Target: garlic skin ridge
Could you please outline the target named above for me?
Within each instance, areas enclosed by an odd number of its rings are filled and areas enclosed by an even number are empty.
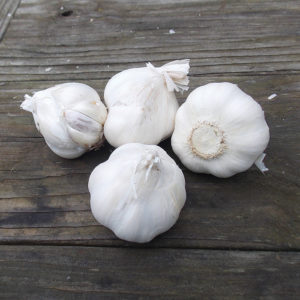
[[[103,128],[107,113],[106,109],[99,96],[94,89],[85,84],[79,83],[65,83],[40,91],[36,92],[33,96],[25,95],[25,100],[21,103],[21,108],[32,113],[37,129],[43,136],[45,141],[52,151],[63,158],[72,159],[80,156],[87,151],[98,147],[103,141]]]
[[[97,221],[110,229],[121,239],[128,241],[142,243],[148,242],[158,235],[166,231],[174,225],[184,204],[186,199],[185,180],[182,172],[173,159],[160,147],[153,145],[147,145],[135,143],[130,143],[119,147],[113,152],[107,161],[97,166],[90,175],[88,186],[91,197],[90,201],[92,213]]]
[[[247,170],[255,163],[262,172],[269,170],[261,163],[264,157],[263,152],[267,146],[270,138],[269,132],[269,128],[265,120],[264,113],[260,105],[250,96],[239,89],[237,85],[230,83],[224,82],[222,83],[211,83],[200,87],[191,92],[184,104],[177,111],[175,122],[175,128],[171,140],[173,150],[187,168],[196,173],[205,173],[214,175],[218,177],[226,178]]]
[[[113,76],[107,83],[104,93],[104,101],[108,108],[108,116],[104,128],[104,134],[108,142],[115,147],[128,143],[132,143],[157,144],[171,135],[174,129],[174,121],[178,106],[174,91],[183,91],[188,89],[189,80],[187,75],[189,71],[189,59],[172,61],[158,68],[154,67],[151,63],[147,63],[145,67],[125,70]]]

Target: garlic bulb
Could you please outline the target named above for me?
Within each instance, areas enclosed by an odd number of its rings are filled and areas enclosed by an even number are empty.
[[[229,177],[235,174],[246,170],[254,163],[258,160],[262,160],[256,165],[261,165],[264,156],[262,154],[269,141],[269,130],[264,117],[264,113],[260,105],[251,97],[238,88],[238,86],[233,84],[224,82],[225,83],[211,83],[196,89],[189,95],[186,101],[179,109],[176,116],[175,125],[175,129],[171,141],[173,150],[188,169],[198,173],[208,173],[220,177]],[[267,169],[263,165],[262,172]]]
[[[21,105],[21,108],[32,113],[33,115],[36,127],[43,136],[47,144],[53,152],[62,157],[70,159],[78,157],[88,150],[98,147],[103,142],[103,127],[107,114],[106,109],[99,96],[95,90],[87,85],[80,83],[64,83],[35,93],[32,97],[25,95],[25,99]]]
[[[174,91],[180,91],[187,90],[189,81],[187,76],[189,69],[189,60],[179,60],[168,63],[156,69],[151,63],[146,64],[146,67],[129,69],[121,72],[112,77],[107,84],[104,94],[104,99],[109,111],[107,120],[104,129],[104,134],[109,143],[115,147],[128,143],[135,142],[147,144],[157,144],[171,135],[174,129],[174,122],[178,104],[175,96]]]
[[[129,241],[142,243],[150,241],[157,235],[166,231],[174,225],[184,204],[186,199],[185,184],[185,180],[182,172],[171,157],[160,147],[153,145],[146,145],[135,143],[130,143],[117,148],[111,155],[107,161],[99,165],[95,168],[90,176],[88,185],[91,196],[91,209],[94,216],[99,223],[109,228],[120,238]]]

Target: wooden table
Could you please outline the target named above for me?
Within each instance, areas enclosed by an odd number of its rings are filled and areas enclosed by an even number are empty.
[[[299,132],[300,70],[300,1],[276,0],[231,1],[161,0],[66,1],[60,0],[0,0],[0,154],[0,299],[7,299],[280,299],[300,299],[300,190],[299,186],[300,152]],[[103,100],[103,90],[109,78],[123,69],[143,66],[149,61],[158,66],[170,60],[191,58],[190,90],[207,83],[227,81],[236,83],[262,105],[270,128],[271,138],[265,161],[270,171],[263,175],[254,167],[229,179],[220,179],[207,175],[194,174],[182,167],[187,181],[187,202],[176,225],[169,231],[143,246],[118,240],[109,230],[97,224],[90,211],[87,183],[90,173],[95,166],[108,158],[113,148],[107,144],[98,151],[94,151],[74,160],[61,159],[51,152],[35,128],[31,114],[18,109],[25,93],[30,93],[64,82],[76,81],[86,83],[96,89]],[[168,139],[160,145],[174,156]],[[177,96],[182,103],[188,93]],[[274,93],[279,95],[271,100],[267,98]]]

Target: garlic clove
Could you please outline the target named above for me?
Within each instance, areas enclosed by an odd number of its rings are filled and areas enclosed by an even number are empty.
[[[104,127],[104,134],[109,143],[115,147],[128,143],[135,142],[150,144],[157,144],[171,135],[174,128],[174,122],[175,116],[178,106],[174,91],[182,91],[187,89],[188,82],[189,60],[183,60],[181,61],[175,61],[158,68],[155,68],[151,63],[147,63],[145,68],[135,68],[123,71],[112,77],[107,84],[104,93],[105,102],[109,110],[108,117]]]
[[[229,177],[235,174],[246,170],[251,167],[258,157],[265,149],[269,141],[269,129],[266,123],[263,112],[259,104],[235,85],[230,83],[211,83],[196,89],[189,95],[186,101],[179,109],[176,116],[174,132],[172,136],[172,147],[174,151],[186,167],[195,172],[212,174],[219,177]]]
[[[73,106],[72,105],[72,110],[80,113],[85,115],[100,124],[104,124],[107,116],[107,112],[106,108],[102,102],[100,101],[101,100],[97,101],[94,100],[89,102],[89,106],[88,104],[87,106],[85,102],[81,102],[77,103]]]
[[[73,141],[79,144],[84,145],[89,148],[96,144],[100,139],[100,135],[102,131],[102,125],[92,119],[81,113],[71,110],[65,110],[65,118],[67,125],[67,130]]]
[[[53,103],[52,99],[46,98],[41,101],[35,101],[35,109],[34,113],[36,126],[37,126],[44,137],[47,144],[53,152],[62,157],[70,159],[75,158],[87,151],[86,150],[86,147],[83,147],[78,144],[71,138],[65,125],[63,116],[58,114],[57,110]]]
[[[62,120],[62,116],[58,113],[57,108],[53,103],[53,100],[50,98],[43,98],[45,99],[35,101],[34,112],[36,124],[42,134],[47,136],[47,140],[50,144],[54,144],[58,143],[62,145],[70,142],[67,132],[63,124]]]
[[[121,146],[116,149],[111,155],[108,161],[101,164],[94,169],[89,180],[89,189],[91,196],[91,209],[94,216],[98,222],[112,230],[120,238],[129,241],[142,243],[150,241],[156,236],[172,227],[178,218],[181,210],[185,202],[186,197],[184,176],[174,161],[164,150],[157,146],[132,143]]]
[[[64,83],[36,93],[31,97],[25,94],[25,99],[21,106],[22,109],[32,112],[36,126],[39,131],[43,136],[48,146],[58,155],[65,158],[74,158],[78,157],[89,150],[99,146],[103,140],[103,126],[106,118],[107,112],[105,107],[96,91],[87,85],[79,83]]]
[[[161,140],[160,136],[153,135],[153,132],[160,132],[160,123],[152,124],[152,119],[145,119],[145,114],[142,107],[135,107],[134,117],[133,118],[132,108],[122,107],[112,107],[109,111],[106,124],[104,128],[104,133],[108,142],[112,145],[116,147],[128,143],[132,143],[138,140],[142,143],[148,144],[151,139],[153,144],[158,144]],[[140,132],[144,132],[143,136]]]
[[[82,147],[77,144],[71,142],[67,143],[58,143],[52,144],[47,140],[45,140],[46,143],[53,152],[57,155],[63,158],[69,159],[73,159],[78,157],[84,154],[87,150],[86,148]]]
[[[60,84],[50,88],[43,91],[37,93],[48,93],[50,92],[52,96],[56,99],[57,103],[59,103],[65,107],[72,107],[81,103],[88,103],[90,104],[94,101],[99,102],[100,98],[98,94],[94,89],[87,85],[82,83],[76,83],[72,82]]]

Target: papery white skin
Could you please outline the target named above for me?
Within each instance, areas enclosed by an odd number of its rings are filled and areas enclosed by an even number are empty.
[[[147,144],[157,144],[171,135],[174,129],[174,123],[176,112],[178,108],[178,103],[175,96],[174,91],[180,91],[187,90],[189,81],[187,76],[189,69],[189,60],[181,60],[168,63],[159,68],[155,68],[152,64],[148,63],[146,67],[129,69],[121,72],[112,77],[107,84],[104,93],[104,99],[109,111],[107,120],[104,127],[104,134],[108,142],[115,147],[128,143],[136,142]]]
[[[21,105],[21,108],[32,113],[37,128],[44,138],[47,144],[54,153],[64,158],[72,159],[80,156],[85,152],[100,145],[103,140],[103,126],[107,116],[107,111],[98,94],[94,89],[85,84],[79,83],[64,83],[35,93],[32,97],[25,95],[25,99]]]
[[[174,225],[184,204],[186,199],[185,180],[182,172],[171,157],[160,147],[153,145],[146,145],[135,143],[130,143],[122,146],[116,149],[111,155],[107,161],[99,165],[95,168],[90,176],[88,185],[91,196],[91,209],[94,216],[99,223],[109,228],[121,239],[134,242],[143,243],[150,241],[156,236],[166,231]]]
[[[238,86],[233,84],[224,82],[225,83],[211,83],[200,87],[191,92],[186,101],[179,109],[176,116],[175,127],[171,141],[173,150],[187,168],[195,172],[212,174],[219,177],[229,177],[237,173],[245,171],[253,165],[258,159],[261,161],[257,166],[262,166],[263,153],[269,141],[269,128],[265,120],[263,111],[260,105],[251,97],[238,88]],[[265,167],[260,170],[267,171]]]

